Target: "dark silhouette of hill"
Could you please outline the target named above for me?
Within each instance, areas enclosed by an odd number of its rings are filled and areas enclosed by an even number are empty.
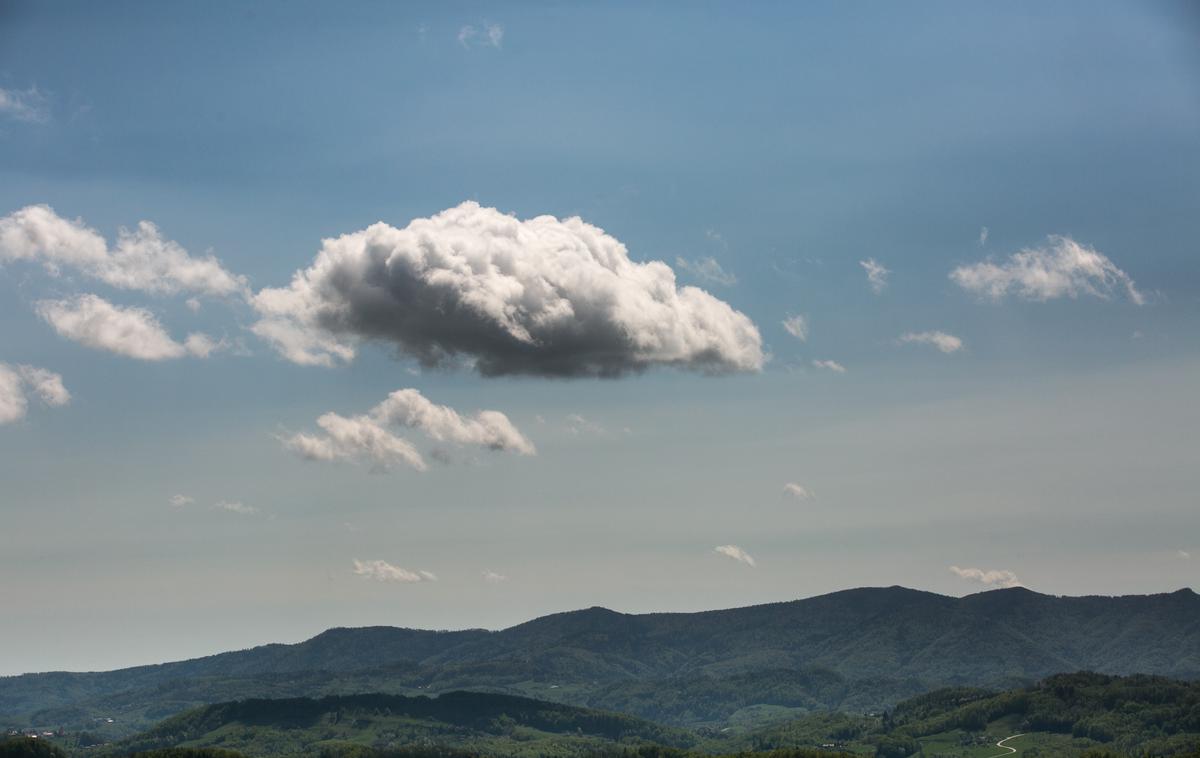
[[[1155,674],[1184,679],[1200,678],[1200,597],[1190,590],[1146,596],[1057,597],[1015,587],[955,598],[900,587],[855,589],[796,601],[696,613],[623,614],[598,607],[550,615],[498,632],[479,630],[439,632],[383,627],[332,629],[295,645],[271,645],[179,662],[96,673],[46,673],[0,678],[0,714],[13,721],[56,725],[114,713],[131,730],[196,705],[237,698],[335,695],[359,692],[418,693],[470,689],[522,694],[581,705],[598,705],[672,723],[716,721],[747,705],[766,703],[799,708],[876,709],[935,687],[962,685],[999,687],[1019,685],[1056,673],[1085,670],[1114,674]]]

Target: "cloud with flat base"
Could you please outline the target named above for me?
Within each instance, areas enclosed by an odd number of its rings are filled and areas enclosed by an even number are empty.
[[[470,416],[464,416],[448,406],[434,404],[415,389],[402,389],[394,392],[365,414],[347,417],[328,411],[316,421],[323,434],[298,433],[281,437],[284,447],[308,460],[366,462],[376,471],[385,471],[400,465],[422,472],[428,468],[426,460],[414,444],[394,433],[392,429],[413,429],[436,443],[476,447],[528,456],[536,455],[536,447],[502,412],[483,409]]]
[[[388,345],[426,367],[468,365],[482,376],[617,377],[657,367],[671,367],[708,373],[757,372],[765,361],[760,333],[748,317],[699,288],[677,285],[673,270],[662,261],[634,262],[622,242],[580,219],[541,216],[524,221],[470,201],[427,218],[418,218],[402,229],[382,223],[326,241],[311,266],[296,273],[288,287],[263,289],[252,300],[261,318],[252,330],[294,363],[329,366],[352,360],[359,343],[369,340]]]

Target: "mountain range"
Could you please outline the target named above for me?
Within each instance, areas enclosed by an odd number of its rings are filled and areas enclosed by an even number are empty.
[[[746,709],[767,704],[798,713],[834,709],[867,713],[940,686],[1015,687],[1055,673],[1085,670],[1115,674],[1155,674],[1184,679],[1200,679],[1200,596],[1188,589],[1157,595],[1067,597],[1044,595],[1022,588],[994,590],[958,598],[899,587],[855,589],[794,601],[698,613],[624,614],[597,607],[542,617],[504,630],[427,631],[388,627],[334,628],[296,645],[275,644],[178,662],[91,673],[48,672],[0,678],[0,726],[102,724],[116,738],[198,705],[248,698],[315,697],[369,692],[412,695],[464,690],[490,691],[623,712],[671,725],[719,725]]]

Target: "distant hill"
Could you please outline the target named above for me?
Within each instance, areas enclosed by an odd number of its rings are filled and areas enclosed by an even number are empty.
[[[825,709],[877,711],[910,696],[942,686],[1012,687],[1063,671],[1090,670],[1114,674],[1147,673],[1186,679],[1200,678],[1200,596],[1189,590],[1157,595],[1113,597],[1055,597],[1016,588],[955,598],[898,587],[849,590],[797,601],[702,613],[623,614],[600,608],[550,615],[501,631],[434,632],[384,627],[333,629],[296,645],[271,645],[180,662],[99,673],[46,673],[0,678],[0,725],[70,726],[113,717],[114,725],[98,727],[110,736],[126,734],[199,704],[243,698],[340,695],[366,691],[409,695],[467,689],[519,694],[583,706],[598,706],[675,724],[721,724],[746,708],[764,704],[800,712]]]

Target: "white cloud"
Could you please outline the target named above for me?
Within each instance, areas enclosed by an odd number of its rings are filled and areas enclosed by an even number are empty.
[[[12,423],[21,419],[26,415],[27,401],[19,373],[4,364],[0,364],[0,424]]]
[[[835,373],[846,373],[847,369],[842,365],[836,361],[832,360],[813,360],[812,365],[817,368],[831,371]]]
[[[48,205],[32,205],[0,218],[0,263],[20,261],[40,262],[49,273],[56,276],[66,267],[119,288],[163,295],[185,292],[214,296],[248,293],[245,277],[231,275],[214,256],[193,257],[177,243],[163,238],[154,224],[142,220],[134,230],[120,229],[115,247],[110,249],[104,238],[80,219],[70,220],[61,217]]]
[[[252,515],[258,513],[258,508],[246,505],[239,501],[226,501],[222,500],[214,504],[213,508],[215,509],[233,513],[240,515]]]
[[[986,244],[989,236],[989,230],[987,226],[983,226],[980,230],[978,238],[978,243],[981,247]]]
[[[224,339],[218,341],[205,333],[190,333],[184,341],[184,348],[188,354],[200,358],[207,358],[214,352],[225,349],[228,345]]]
[[[0,88],[0,116],[27,123],[47,123],[50,119],[49,104],[47,98],[35,87],[31,87],[23,91]]]
[[[741,548],[735,545],[722,545],[714,548],[715,553],[723,555],[752,567],[757,566],[754,558],[747,553]]]
[[[949,570],[961,578],[991,587],[1004,588],[1009,588],[1021,586],[1017,576],[1010,570],[987,570],[976,568],[961,568],[957,566],[950,566]]]
[[[957,352],[963,348],[963,342],[960,338],[942,331],[926,331],[924,332],[909,332],[902,334],[899,338],[899,342],[932,345],[942,352],[947,354]]]
[[[473,417],[465,418],[449,407],[432,403],[416,389],[402,389],[392,393],[371,411],[371,415],[385,424],[419,429],[436,441],[480,446],[495,450],[505,450],[524,455],[536,455],[536,450],[533,445],[509,420],[505,414],[489,410],[480,411]]]
[[[1074,299],[1086,294],[1108,300],[1116,291],[1123,291],[1132,302],[1142,306],[1146,299],[1136,288],[1132,279],[1103,254],[1066,236],[1051,235],[1043,246],[1023,249],[999,264],[989,261],[957,267],[948,276],[963,289],[997,302],[1010,293],[1027,300],[1044,301],[1066,296]]]
[[[70,402],[71,396],[63,384],[61,375],[45,369],[23,364],[15,367],[0,362],[0,425],[18,421],[25,417],[28,407],[27,391],[34,393],[44,405],[55,407],[64,406]]]
[[[793,497],[798,500],[808,500],[814,497],[813,493],[801,484],[793,482],[790,482],[785,484],[783,489],[785,493]]]
[[[192,297],[186,300],[185,304],[188,309],[194,313],[200,312],[202,306],[201,302],[198,298]]]
[[[437,577],[431,572],[422,570],[412,571],[391,564],[383,560],[374,560],[362,561],[354,558],[353,563],[355,575],[368,579],[383,582],[406,583],[416,583],[437,581]]]
[[[26,386],[37,395],[44,404],[54,407],[64,406],[70,402],[71,396],[64,386],[61,375],[42,368],[26,365],[18,365],[17,370]]]
[[[486,409],[466,418],[450,407],[434,404],[415,389],[403,389],[394,392],[366,414],[347,418],[331,412],[318,417],[317,424],[325,433],[323,437],[300,432],[282,439],[285,447],[310,460],[364,460],[378,470],[387,470],[397,465],[404,465],[422,471],[428,468],[423,456],[412,443],[392,433],[388,427],[413,428],[436,442],[476,446],[523,455],[536,455],[536,448],[503,413]]]
[[[196,501],[192,497],[181,494],[176,494],[170,497],[169,502],[172,507],[181,508],[194,503]]]
[[[737,283],[736,276],[724,270],[720,264],[712,257],[706,257],[693,260],[689,260],[676,256],[676,265],[682,269],[701,279],[725,286],[730,286]]]
[[[809,325],[805,316],[801,315],[788,316],[782,323],[786,331],[801,342],[806,342],[809,334]]]
[[[348,362],[354,358],[355,350],[352,345],[340,342],[332,336],[322,333],[319,329],[304,327],[296,321],[277,318],[265,318],[255,323],[251,328],[252,332],[269,343],[286,359],[299,365],[333,367],[336,360]]]
[[[317,437],[301,433],[284,439],[285,447],[311,460],[331,461],[336,460],[366,461],[374,471],[386,471],[398,465],[404,465],[423,472],[428,466],[419,452],[411,443],[393,434],[373,418],[363,415],[347,418],[331,412],[317,418],[317,424],[325,433],[326,437]]]
[[[860,266],[865,270],[870,287],[875,294],[880,294],[888,285],[887,277],[892,272],[873,258],[870,258],[859,262]]]
[[[1185,560],[1189,560],[1191,557],[1191,553],[1185,550],[1179,549],[1176,554],[1179,559]]]
[[[481,28],[470,24],[461,26],[456,37],[459,44],[468,49],[473,45],[489,46],[497,49],[501,48],[505,32],[504,27],[496,23],[484,23]]]
[[[760,334],[749,318],[697,287],[677,287],[672,268],[661,262],[634,263],[622,243],[579,218],[539,217],[523,221],[470,201],[430,217],[417,219],[401,230],[380,222],[361,231],[326,241],[310,268],[296,273],[289,287],[263,289],[252,299],[263,320],[253,329],[292,362],[323,365],[352,359],[357,343],[369,339],[388,343],[427,366],[446,365],[467,357],[481,375],[616,376],[664,365],[712,373],[761,370],[764,360]]]
[[[487,583],[492,584],[497,584],[507,582],[510,577],[490,570],[484,570],[482,573],[483,580]]]
[[[105,350],[136,359],[152,361],[180,358],[189,353],[201,357],[208,354],[201,349],[211,343],[211,338],[198,334],[191,335],[186,346],[174,341],[151,312],[142,308],[117,306],[95,295],[86,294],[67,299],[39,301],[36,305],[37,313],[56,330],[59,335],[93,349]]]

